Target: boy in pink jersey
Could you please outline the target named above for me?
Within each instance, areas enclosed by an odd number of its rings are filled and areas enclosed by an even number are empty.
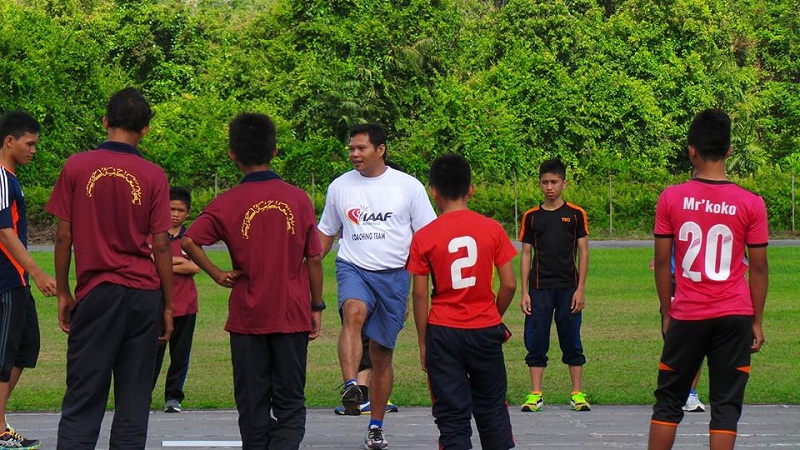
[[[767,247],[768,228],[765,204],[761,197],[734,184],[726,176],[726,160],[731,153],[729,117],[722,110],[711,109],[698,113],[688,131],[688,154],[697,175],[691,181],[665,188],[658,200],[654,230],[655,242],[655,280],[660,302],[665,342],[659,365],[659,373],[649,437],[649,450],[672,449],[678,424],[683,418],[682,408],[692,381],[704,357],[708,358],[711,402],[710,445],[711,450],[733,449],[735,443],[738,421],[741,414],[744,392],[750,369],[750,354],[760,349],[764,341],[762,319],[768,281]],[[670,261],[673,246],[676,264],[674,301],[670,301],[671,286]]]
[[[501,319],[513,298],[516,288],[512,262],[517,252],[501,225],[495,221],[469,210],[467,203],[473,192],[469,164],[463,156],[451,153],[438,156],[432,164],[429,178],[431,194],[442,215],[413,235],[407,267],[413,276],[413,309],[418,337],[422,367],[427,373],[433,403],[432,412],[440,432],[439,449],[471,449],[471,416],[475,417],[482,449],[513,449],[514,441],[506,402],[507,380],[502,345],[511,335]],[[493,272],[496,266],[500,283],[496,296],[492,288]],[[433,281],[433,293],[429,288],[429,276]],[[429,292],[432,299],[429,307]]]

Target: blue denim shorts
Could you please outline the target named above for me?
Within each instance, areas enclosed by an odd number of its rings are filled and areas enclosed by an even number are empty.
[[[367,308],[368,316],[362,331],[366,336],[387,348],[394,349],[397,337],[404,325],[410,287],[410,274],[403,268],[378,271],[365,270],[340,259],[336,259],[336,276],[338,288],[338,306],[340,310],[347,299],[356,299],[363,302]]]

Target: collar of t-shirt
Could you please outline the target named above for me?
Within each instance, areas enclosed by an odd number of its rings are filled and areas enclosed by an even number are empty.
[[[133,146],[129,144],[115,141],[106,141],[98,145],[97,149],[101,149],[124,153],[134,154],[141,157],[141,153]]]
[[[280,179],[280,178],[276,172],[269,170],[264,170],[251,173],[246,175],[241,179],[240,183],[266,181]]]
[[[185,233],[187,229],[186,227],[182,225],[181,228],[177,234],[175,235],[168,233],[169,239],[171,241],[178,239],[180,239]]]

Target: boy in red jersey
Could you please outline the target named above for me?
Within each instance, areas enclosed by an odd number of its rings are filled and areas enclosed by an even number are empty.
[[[215,198],[189,228],[182,239],[182,247],[194,261],[220,285],[232,288],[229,304],[229,315],[225,328],[230,334],[235,399],[239,413],[239,426],[244,449],[297,449],[304,437],[306,416],[304,393],[308,343],[319,335],[323,308],[321,248],[312,202],[304,191],[283,181],[268,166],[277,152],[275,127],[268,115],[247,113],[234,117],[229,126],[230,157],[244,174],[241,184]],[[233,270],[223,271],[211,262],[201,246],[211,245],[222,240],[230,251]]]
[[[172,330],[172,272],[168,231],[170,227],[168,181],[163,169],[143,158],[136,147],[148,131],[153,112],[145,99],[136,89],[126,88],[114,94],[109,100],[103,122],[109,137],[95,150],[74,154],[66,161],[45,209],[59,219],[54,252],[60,328],[69,334],[67,356],[67,384],[58,431],[58,449],[95,448],[107,402],[112,375],[114,380],[115,410],[109,446],[112,450],[145,448],[152,388],[149,382],[153,375],[160,327],[165,331],[162,340],[168,340]],[[73,248],[77,282],[74,298],[69,287],[69,270]]]
[[[170,209],[172,225],[169,231],[169,236],[172,254],[172,264],[174,288],[173,297],[173,317],[174,329],[169,341],[170,362],[166,376],[164,393],[165,405],[164,412],[175,413],[181,412],[181,403],[185,397],[183,387],[188,371],[193,337],[198,309],[198,291],[193,277],[200,271],[200,267],[190,260],[179,244],[186,230],[185,223],[191,209],[191,194],[186,188],[174,187],[170,189]],[[161,369],[166,351],[166,345],[159,345],[152,387],[156,385]]]
[[[658,385],[650,428],[649,450],[672,449],[678,425],[684,416],[682,408],[692,381],[705,356],[709,366],[711,414],[710,429],[710,449],[715,450],[732,449],[735,444],[738,420],[741,414],[744,392],[750,369],[751,352],[759,351],[764,341],[762,320],[768,282],[767,246],[768,228],[765,204],[762,198],[732,183],[726,176],[726,160],[732,152],[730,141],[730,118],[721,110],[709,109],[698,114],[690,125],[688,135],[688,154],[696,173],[693,180],[664,189],[656,205],[654,266],[656,286],[660,302],[665,342],[659,365]],[[674,301],[670,301],[671,286],[670,259],[673,248],[676,265]]]
[[[468,209],[468,200],[473,194],[469,164],[463,156],[451,153],[439,156],[432,162],[429,180],[431,194],[442,215],[413,235],[407,267],[413,278],[413,311],[418,337],[422,367],[427,372],[433,405],[432,411],[440,432],[439,449],[471,449],[471,416],[475,417],[482,449],[507,449],[515,447],[506,402],[507,380],[502,345],[511,335],[501,318],[512,301],[516,286],[512,262],[517,252],[500,224]],[[496,266],[501,284],[496,295],[492,291],[493,271]],[[429,276],[434,281],[429,308]]]
[[[521,290],[521,308],[525,316],[524,341],[528,352],[525,359],[529,369],[532,388],[521,408],[522,411],[533,412],[540,411],[543,406],[542,383],[544,370],[547,366],[551,324],[555,318],[559,343],[562,353],[562,362],[568,366],[572,387],[569,404],[575,411],[590,411],[590,406],[582,389],[583,366],[586,362],[580,336],[580,331],[585,300],[585,288],[589,262],[588,223],[585,210],[564,200],[561,193],[566,186],[566,168],[559,159],[555,158],[541,163],[539,171],[539,186],[544,196],[543,203],[527,211],[523,216],[520,237],[522,252],[520,260]]]
[[[0,448],[34,449],[40,446],[39,440],[25,438],[8,425],[5,419],[6,408],[11,394],[25,368],[34,368],[39,356],[40,338],[37,310],[30,288],[30,277],[44,295],[49,297],[56,293],[56,281],[39,268],[27,250],[27,223],[25,201],[22,188],[16,175],[17,168],[28,163],[33,159],[39,139],[40,125],[32,116],[22,111],[11,111],[4,114],[0,120],[0,201],[0,318],[0,374]]]

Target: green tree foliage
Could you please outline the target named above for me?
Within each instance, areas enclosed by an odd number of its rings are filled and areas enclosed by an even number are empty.
[[[424,180],[430,160],[446,150],[466,154],[484,191],[475,198],[480,210],[513,224],[512,183],[516,180],[522,210],[539,198],[532,182],[542,159],[558,155],[568,163],[575,194],[591,216],[603,223],[613,209],[620,228],[646,232],[659,188],[689,173],[684,143],[687,125],[697,111],[711,106],[726,109],[733,118],[735,151],[729,166],[741,182],[769,178],[785,183],[800,170],[800,39],[798,7],[790,0],[304,0],[11,0],[0,4],[0,109],[26,108],[40,119],[45,127],[37,159],[21,173],[26,185],[40,186],[34,197],[44,199],[67,155],[95,146],[104,136],[100,120],[108,94],[128,84],[142,89],[157,110],[151,132],[141,144],[146,156],[164,166],[172,182],[195,189],[205,198],[238,182],[240,175],[227,157],[226,123],[240,111],[269,113],[279,128],[279,156],[273,164],[285,179],[314,191],[316,202],[331,179],[349,168],[346,146],[350,126],[367,121],[382,122],[389,131],[389,158]],[[765,185],[774,230],[790,229],[786,189]],[[620,193],[608,205],[608,182]]]

